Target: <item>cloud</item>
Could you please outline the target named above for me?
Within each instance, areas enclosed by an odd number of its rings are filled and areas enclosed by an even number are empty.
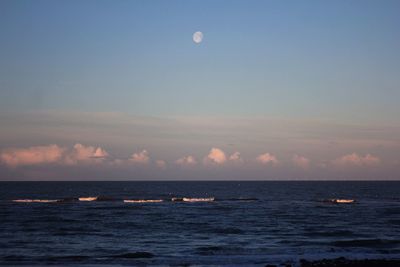
[[[219,165],[224,164],[227,160],[225,153],[221,149],[217,148],[212,148],[209,153],[204,159],[204,163],[207,164],[212,163],[210,164],[215,164]]]
[[[377,157],[370,154],[366,154],[365,156],[361,156],[356,153],[352,153],[352,154],[345,155],[332,161],[332,164],[339,167],[354,166],[375,166],[380,164],[381,162],[380,158]]]
[[[24,148],[20,149],[16,148],[7,149],[0,154],[0,160],[5,164],[10,167],[14,167],[32,165],[55,163],[59,162],[62,159],[65,149],[53,144],[54,145],[42,146],[35,146],[28,148]]]
[[[279,162],[275,156],[269,153],[265,153],[260,155],[256,158],[256,161],[262,164],[268,164],[277,165]]]
[[[108,153],[103,149],[100,147],[86,146],[78,143],[74,145],[73,149],[71,151],[67,151],[65,155],[64,156],[64,163],[68,165],[75,165],[81,163],[98,163],[103,162],[103,161],[107,156],[108,158]]]
[[[27,148],[13,148],[4,150],[0,156],[0,161],[8,166],[12,167],[47,164],[74,165],[81,163],[100,163],[109,155],[106,151],[100,147],[86,146],[79,144],[75,144],[73,148],[69,149],[53,144],[52,145],[42,146],[35,146]]]
[[[27,148],[11,148],[3,151],[0,156],[0,161],[9,166],[14,168],[20,166],[48,164],[73,165],[80,163],[101,163],[108,155],[107,151],[100,147],[86,146],[79,144],[75,144],[71,150],[57,145],[39,146],[35,146]]]
[[[175,161],[175,163],[179,165],[184,166],[196,165],[197,163],[196,159],[192,156],[187,156],[183,157]]]
[[[243,159],[241,157],[240,152],[234,152],[231,156],[230,154],[229,161],[240,163],[244,162],[243,161]]]
[[[148,151],[144,149],[140,152],[132,154],[130,158],[129,157],[129,161],[133,163],[146,164],[148,163],[150,159]]]
[[[161,169],[165,169],[166,167],[166,162],[163,160],[157,160],[156,162],[156,166]]]
[[[294,155],[292,159],[293,164],[296,166],[305,170],[309,168],[310,164],[310,160],[304,156]]]

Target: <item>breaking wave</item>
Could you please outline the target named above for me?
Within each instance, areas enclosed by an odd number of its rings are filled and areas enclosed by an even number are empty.
[[[336,204],[352,204],[356,202],[354,199],[328,199],[323,201],[324,202],[326,202]]]
[[[216,199],[214,197],[204,198],[191,198],[185,197],[181,198],[173,197],[171,200],[171,201],[176,202],[212,202]]]
[[[206,198],[187,198],[186,197],[182,198],[182,201],[185,202],[211,202],[215,200],[215,198],[214,197]]]
[[[122,200],[126,203],[159,203],[164,201],[160,199],[150,199],[146,200],[142,199],[134,200],[125,199],[127,200]]]
[[[12,202],[23,203],[54,203],[71,202],[80,201],[84,202],[101,201],[122,201],[126,203],[154,203],[168,201],[170,199],[131,199],[115,198],[104,196],[87,196],[83,197],[73,197],[57,199],[15,199],[11,200]],[[186,197],[173,197],[169,201],[176,202],[202,202],[225,201],[231,201],[246,202],[259,201],[258,198],[226,198],[221,199],[221,198],[216,199],[215,197],[196,198]],[[353,204],[358,202],[354,199],[324,199],[318,201],[321,202],[335,204]]]
[[[97,201],[98,199],[98,197],[79,197],[78,200],[81,201]]]
[[[17,200],[12,200],[13,202],[24,203],[53,203],[60,202],[63,200],[57,200],[59,199],[54,200],[44,199],[15,199]]]

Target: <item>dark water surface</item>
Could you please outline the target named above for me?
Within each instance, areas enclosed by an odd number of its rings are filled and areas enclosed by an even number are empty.
[[[7,265],[135,265],[224,265],[263,266],[268,263],[296,262],[299,258],[316,259],[343,256],[351,258],[400,258],[400,182],[0,182],[0,264]],[[172,197],[206,198],[215,197],[214,202],[171,202]],[[165,201],[158,203],[124,203],[123,199],[160,199]],[[355,204],[335,204],[323,201],[332,198],[356,199]],[[13,202],[19,199],[64,200],[56,203],[35,203]],[[101,196],[100,201],[82,202],[77,197]]]

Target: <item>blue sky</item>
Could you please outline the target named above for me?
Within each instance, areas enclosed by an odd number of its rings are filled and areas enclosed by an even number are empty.
[[[216,129],[210,126],[203,143],[179,141],[179,131],[165,134],[161,131],[157,140],[150,141],[139,138],[118,145],[111,137],[89,138],[97,134],[93,129],[69,139],[54,130],[55,125],[69,132],[81,124],[77,118],[87,118],[87,126],[95,122],[105,126],[95,131],[109,132],[107,119],[116,120],[126,133],[144,129],[131,121],[158,119],[161,127],[171,119],[180,121],[176,129],[207,127],[200,123],[182,127],[181,118],[185,117],[183,124],[200,118],[210,123],[216,118],[229,118],[218,121],[223,125],[230,125],[239,118],[252,122],[246,139],[240,137],[239,147],[253,159],[259,154],[272,150],[290,160],[294,154],[301,154],[308,159],[325,157],[326,162],[355,153],[362,159],[369,154],[383,161],[385,157],[390,159],[390,178],[397,178],[398,170],[393,166],[398,142],[400,83],[400,31],[399,1],[12,1],[2,0],[0,5],[0,105],[2,132],[0,136],[0,147],[4,150],[14,148],[19,149],[54,144],[71,149],[77,143],[105,148],[116,157],[130,157],[125,148],[131,149],[131,153],[145,149],[165,157],[165,161],[173,162],[181,156],[197,153],[200,160],[215,146],[228,154],[225,140],[235,139],[236,135],[225,129],[223,139],[213,139]],[[353,143],[330,155],[329,148],[322,147],[314,153],[301,142],[289,141],[298,151],[285,148],[285,138],[274,144],[270,140],[270,131],[284,133],[291,131],[297,134],[310,131],[316,139],[326,142],[346,142],[350,140],[370,140],[362,149]],[[253,120],[280,121],[267,129],[259,130]],[[322,123],[327,128],[340,127],[336,136],[328,136],[317,127]],[[191,40],[194,31],[203,31],[204,41],[197,45]],[[40,128],[21,122],[21,115],[33,121],[42,120]],[[255,146],[251,143],[258,138],[258,134],[266,137]],[[371,141],[369,129],[375,129],[374,142]],[[169,159],[167,151],[180,152]],[[118,118],[106,116],[101,114],[119,114]],[[3,166],[8,174],[16,171]],[[324,172],[319,170],[312,174],[316,177]],[[54,117],[60,118],[58,124],[53,123]],[[290,123],[298,125],[295,129],[289,128]],[[130,117],[129,124],[122,118]],[[233,128],[242,129],[240,123]],[[50,127],[52,134],[46,132]]]

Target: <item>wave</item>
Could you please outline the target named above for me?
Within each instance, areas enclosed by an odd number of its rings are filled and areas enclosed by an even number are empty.
[[[211,202],[215,200],[215,198],[214,197],[206,198],[191,198],[185,197],[181,198],[173,197],[171,200],[171,201],[176,202]]]
[[[79,197],[78,200],[81,201],[94,201],[98,200],[98,197]]]
[[[147,200],[141,199],[137,199],[139,200],[122,200],[126,203],[159,203],[164,201],[160,199],[151,199]]]
[[[117,200],[111,197],[103,196],[97,196],[95,197],[79,197],[78,200],[81,201],[112,201]]]
[[[357,202],[353,199],[328,199],[326,200],[323,201],[326,202],[337,204],[351,204]]]
[[[55,203],[76,202],[108,201],[122,201],[126,203],[157,203],[167,201],[164,199],[130,199],[116,198],[104,196],[84,196],[80,197],[73,197],[58,199],[18,199],[12,200],[13,202],[26,203]],[[201,198],[183,197],[174,197],[170,199],[173,202],[210,202],[217,201],[216,197],[205,197]],[[220,201],[241,201],[245,202],[252,201],[258,201],[258,198],[231,198],[227,199],[217,199]],[[338,202],[333,202],[333,200],[325,200],[325,202],[338,203],[345,203],[338,200]]]
[[[15,199],[17,200],[12,200],[13,202],[24,203],[53,203],[60,202],[63,200],[54,199],[56,200],[42,199]]]
[[[259,201],[259,199],[257,198],[246,198],[238,197],[240,198],[235,198],[219,199],[221,198],[216,199],[215,197],[201,198],[178,197],[174,197],[170,199],[172,200],[170,201],[177,202],[204,202],[223,201],[231,201],[246,202]]]
[[[215,200],[215,198],[214,197],[206,198],[187,198],[186,197],[182,198],[182,201],[185,202],[211,202]]]
[[[59,202],[61,203],[70,202],[78,201],[78,198],[65,198],[63,200],[62,198]]]
[[[211,202],[215,200],[215,198],[214,197],[200,198],[183,197],[175,197],[171,198],[171,201],[176,202]]]

